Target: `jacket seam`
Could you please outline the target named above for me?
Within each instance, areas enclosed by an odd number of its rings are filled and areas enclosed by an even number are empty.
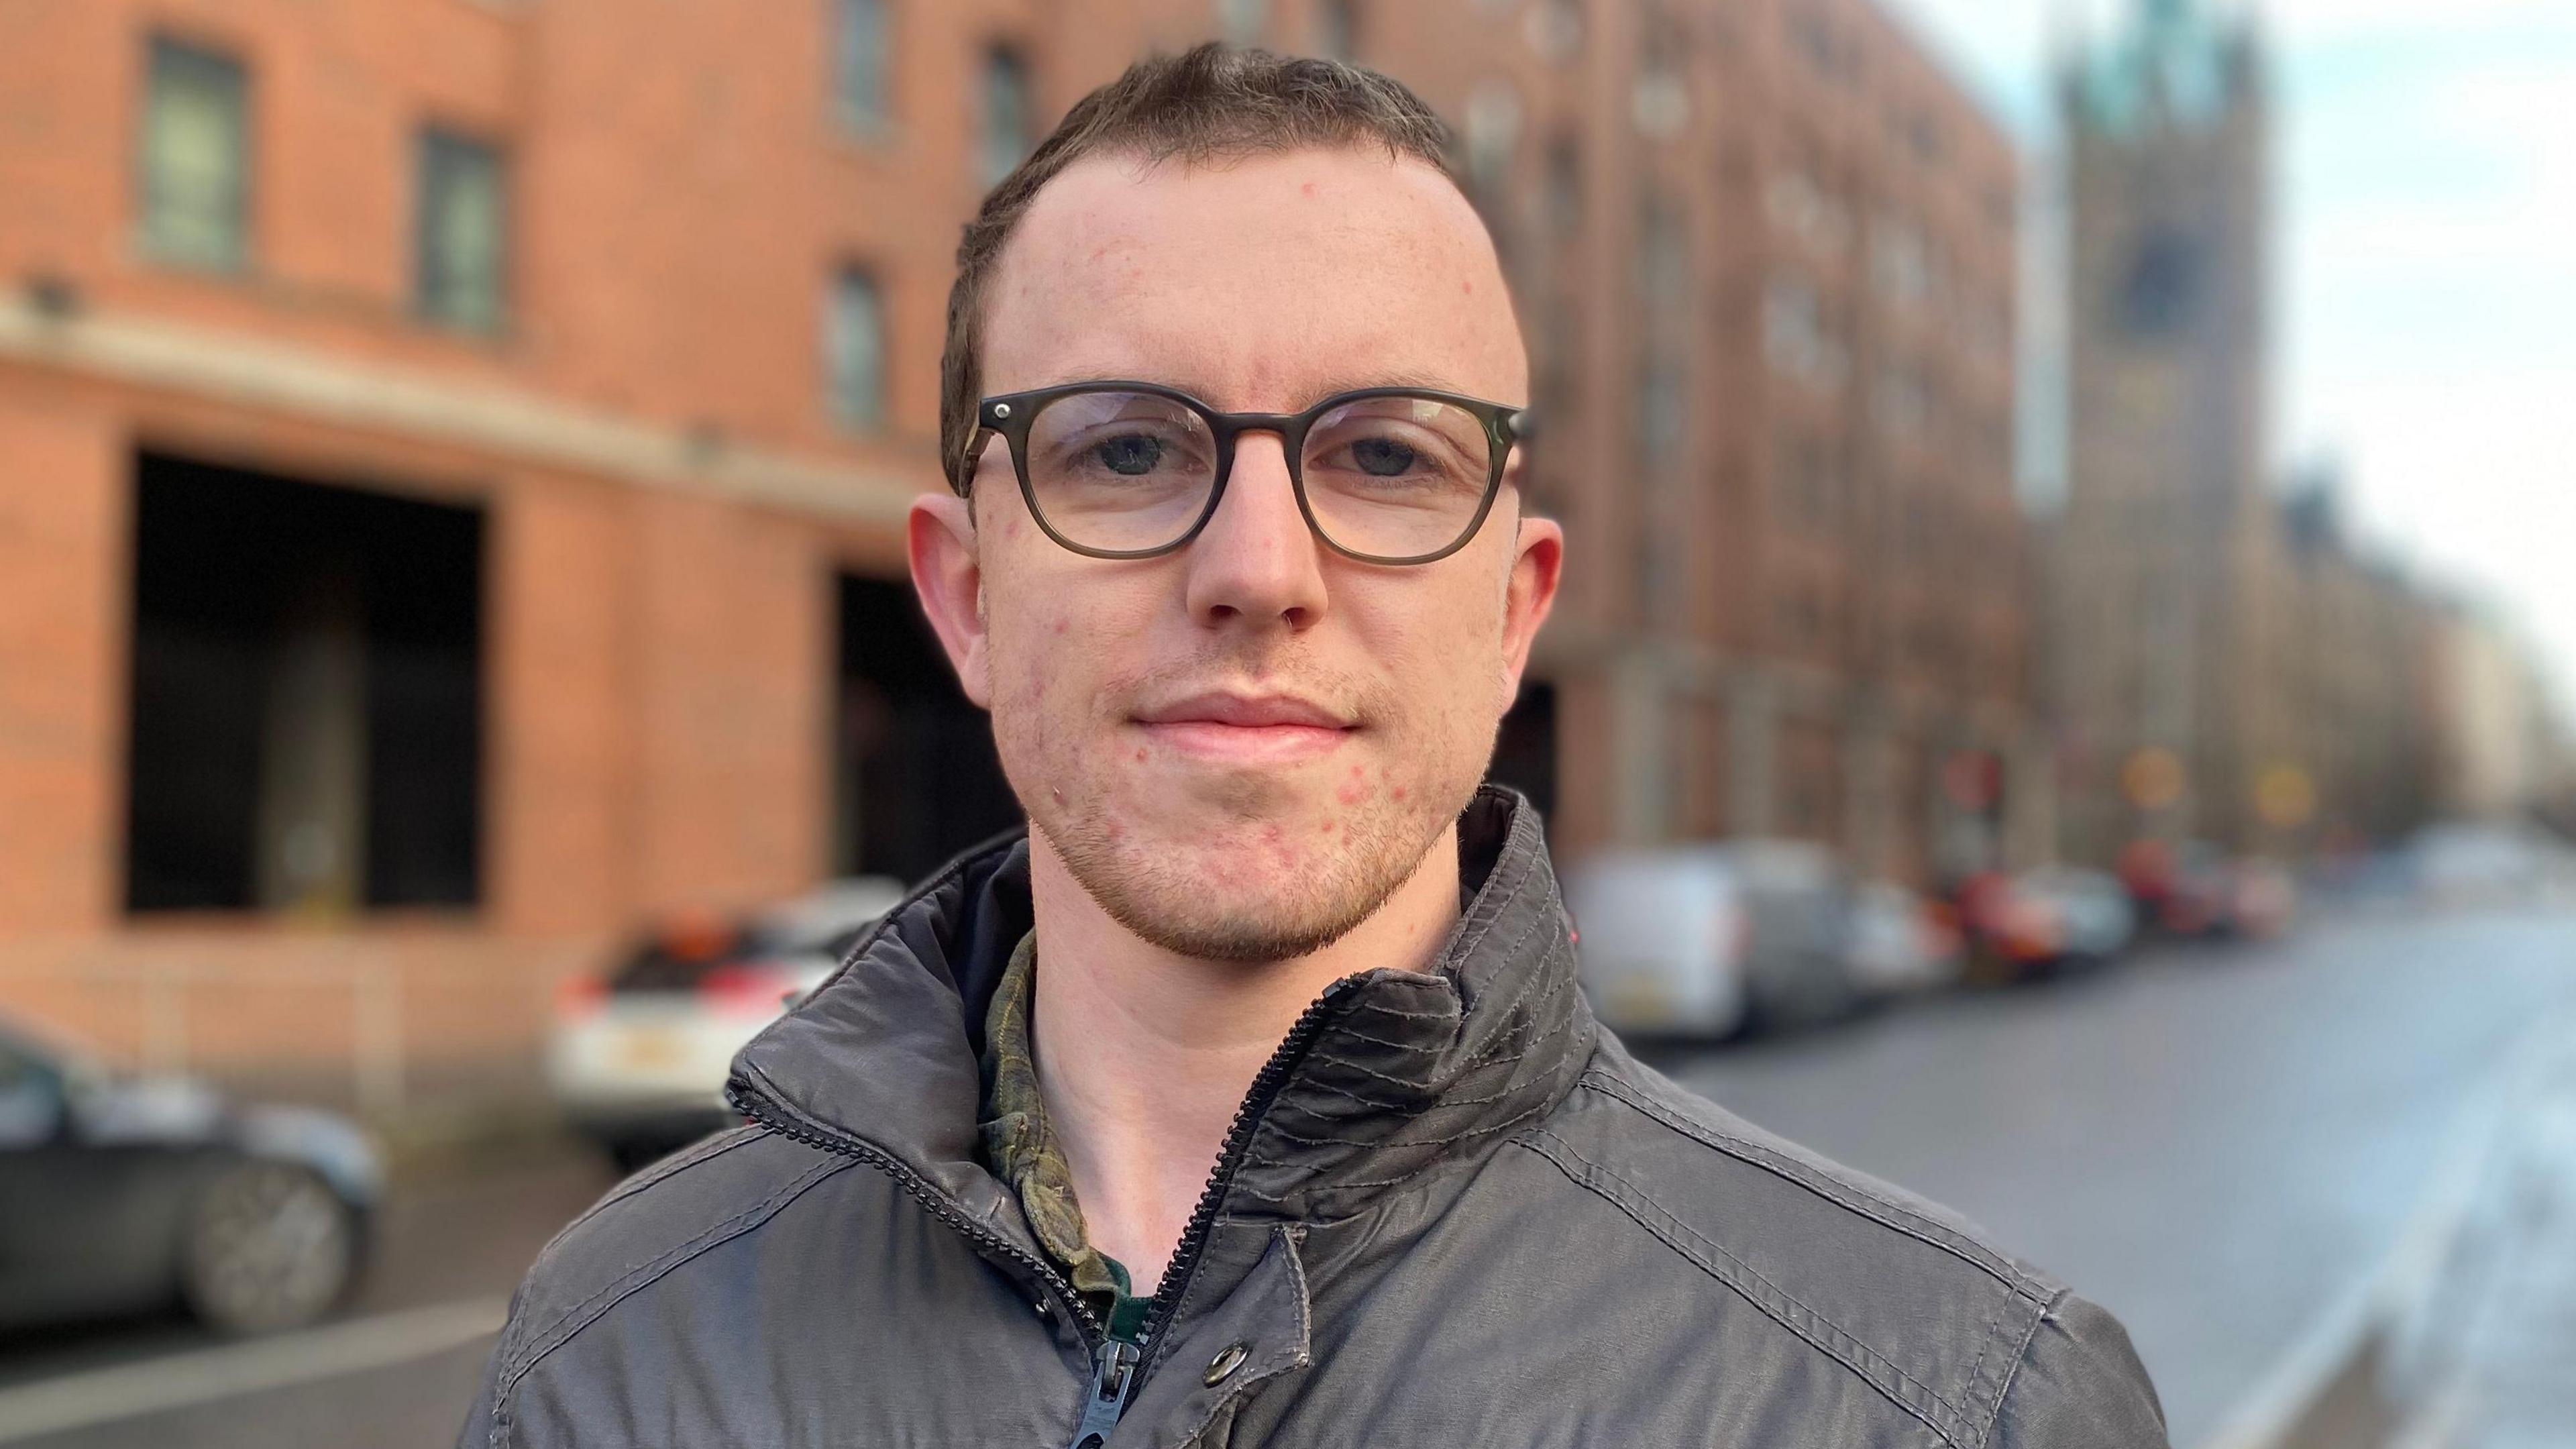
[[[652,1258],[625,1268],[615,1279],[559,1316],[542,1332],[523,1342],[524,1358],[501,1371],[496,1384],[491,1445],[497,1449],[505,1444],[512,1418],[515,1389],[536,1364],[569,1341],[626,1298],[656,1282],[700,1254],[757,1227],[819,1181],[855,1165],[855,1161],[825,1157],[760,1201]]]
[[[1925,1223],[1911,1210],[1854,1185],[1836,1182],[1830,1187],[1816,1180],[1815,1175],[1776,1160],[1777,1153],[1680,1117],[1661,1105],[1642,1099],[1630,1086],[1598,1067],[1586,1070],[1577,1082],[1611,1097],[1703,1145],[1791,1183],[1842,1208],[1959,1259],[1998,1281],[2035,1307],[2044,1307],[2047,1301],[2027,1277],[1979,1246],[1962,1242],[1957,1235]]]
[[[1287,1223],[1273,1226],[1273,1239],[1279,1251],[1285,1253],[1294,1301],[1298,1349],[1289,1361],[1256,1376],[1242,1380],[1210,1401],[1207,1412],[1186,1432],[1177,1437],[1178,1445],[1197,1445],[1219,1414],[1249,1399],[1253,1391],[1312,1364],[1311,1306],[1308,1283],[1296,1249],[1296,1233]]]
[[[583,1211],[555,1233],[537,1255],[536,1261],[542,1262],[579,1229],[612,1206],[632,1198],[686,1170],[770,1134],[763,1128],[747,1126],[727,1130],[640,1173]],[[525,1332],[513,1334],[504,1343],[510,1353],[525,1344]]]
[[[1450,963],[1462,963],[1473,956],[1485,937],[1502,918],[1509,903],[1516,899],[1521,886],[1536,869],[1536,853],[1521,852],[1516,859],[1512,850],[1526,824],[1527,812],[1515,810],[1503,851],[1514,873],[1498,892],[1494,887],[1496,883],[1489,879],[1482,893],[1496,903],[1494,910],[1472,928],[1472,933],[1462,938],[1444,960]]]
[[[2021,1369],[2027,1362],[2039,1328],[2069,1295],[2072,1290],[2062,1290],[2051,1298],[2042,1311],[2033,1315],[2005,1372],[1993,1404],[1978,1435],[1974,1449],[1983,1449],[1990,1439]]]
[[[1573,1182],[1609,1202],[1677,1254],[1744,1299],[1803,1342],[1841,1364],[1958,1449],[1968,1449],[1962,1434],[1971,1417],[1931,1388],[1879,1355],[1828,1317],[1770,1281],[1752,1267],[1695,1231],[1632,1180],[1604,1165],[1590,1160],[1563,1138],[1542,1127],[1516,1140],[1550,1161]],[[1584,1166],[1580,1172],[1567,1163],[1558,1150]],[[1612,1193],[1598,1178],[1617,1185],[1624,1193]],[[1663,1222],[1653,1222],[1641,1208],[1651,1209]],[[1732,1267],[1732,1272],[1711,1260],[1711,1253]],[[1955,1427],[1941,1422],[1943,1415],[1958,1422]],[[1554,1151],[1537,1139],[1555,1143]]]

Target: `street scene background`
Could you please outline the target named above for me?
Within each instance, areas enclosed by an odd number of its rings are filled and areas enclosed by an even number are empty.
[[[903,577],[901,516],[937,468],[938,349],[960,223],[1073,101],[1139,54],[1215,38],[1360,61],[1414,85],[1455,128],[1455,172],[1490,224],[1533,355],[1526,506],[1565,521],[1567,585],[1492,766],[1545,811],[1596,1010],[1664,1071],[1751,1121],[1950,1208],[2123,1319],[2159,1385],[2177,1446],[2576,1444],[2576,545],[2567,390],[2576,384],[2576,177],[2549,121],[2576,86],[2576,17],[2554,1],[2276,0],[794,0],[761,6],[598,0],[0,0],[0,1445],[426,1445],[452,1438],[517,1279],[550,1235],[626,1173],[721,1123],[725,1061],[909,883],[1018,818],[982,716],[959,695]]]

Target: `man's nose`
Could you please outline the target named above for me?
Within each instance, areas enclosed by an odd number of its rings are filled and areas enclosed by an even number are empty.
[[[1297,503],[1281,440],[1270,433],[1247,433],[1238,439],[1230,477],[1216,513],[1186,551],[1188,572],[1187,605],[1194,619],[1213,628],[1239,622],[1260,626],[1275,621],[1300,631],[1322,618],[1327,602],[1319,544]]]

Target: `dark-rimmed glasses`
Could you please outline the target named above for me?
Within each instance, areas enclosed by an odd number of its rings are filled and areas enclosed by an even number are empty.
[[[1174,388],[1133,381],[1092,381],[984,398],[957,490],[966,493],[987,434],[1005,438],[1029,512],[1052,540],[1074,552],[1102,559],[1146,559],[1180,549],[1200,533],[1221,503],[1241,434],[1259,430],[1279,435],[1299,508],[1313,532],[1335,552],[1372,564],[1424,564],[1453,554],[1475,535],[1499,492],[1510,450],[1526,433],[1525,410],[1433,390],[1382,386],[1338,393],[1294,414],[1224,413]]]

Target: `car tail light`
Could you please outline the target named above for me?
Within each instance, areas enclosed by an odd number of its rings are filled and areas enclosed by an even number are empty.
[[[786,997],[798,984],[791,973],[768,963],[728,963],[711,968],[699,979],[698,994],[711,1008],[732,1015],[768,1017],[783,1011]]]
[[[592,1015],[604,1005],[609,993],[607,983],[599,975],[583,972],[564,977],[557,983],[555,1004],[558,1016],[573,1018]]]

